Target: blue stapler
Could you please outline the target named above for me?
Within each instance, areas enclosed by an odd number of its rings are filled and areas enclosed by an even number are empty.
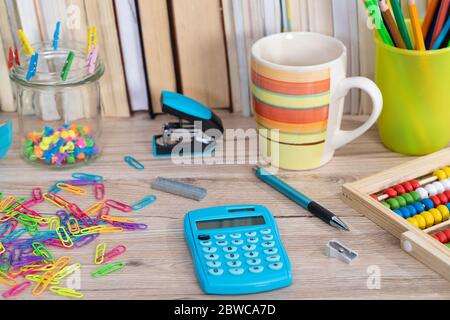
[[[224,130],[222,120],[207,107],[196,101],[183,95],[177,93],[164,91],[161,96],[162,112],[175,116],[179,118],[178,122],[164,124],[163,133],[153,137],[153,146],[154,154],[155,158],[177,156],[185,156],[210,153],[214,151],[217,139],[223,135]]]
[[[8,151],[12,144],[13,135],[12,126],[12,122],[2,122],[0,119],[0,160],[2,160],[6,155]]]

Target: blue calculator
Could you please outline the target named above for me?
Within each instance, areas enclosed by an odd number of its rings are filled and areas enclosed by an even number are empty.
[[[275,219],[266,207],[258,205],[242,205],[238,206],[227,206],[204,209],[189,212],[186,216],[184,222],[186,240],[192,254],[197,277],[203,290],[208,294],[223,295],[248,294],[258,293],[283,288],[292,284],[292,276],[289,258],[281,241]]]

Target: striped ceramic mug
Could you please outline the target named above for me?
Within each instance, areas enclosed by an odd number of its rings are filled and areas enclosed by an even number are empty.
[[[252,81],[253,103],[260,139],[260,150],[264,159],[276,167],[289,170],[306,170],[320,167],[331,160],[336,150],[362,135],[376,122],[382,110],[382,95],[377,86],[369,79],[360,77],[346,78],[347,50],[343,43],[334,38],[319,34],[302,32],[277,34],[259,40],[252,48]],[[368,93],[373,103],[373,111],[367,122],[354,131],[341,131],[341,126],[345,97],[351,88],[360,88]]]

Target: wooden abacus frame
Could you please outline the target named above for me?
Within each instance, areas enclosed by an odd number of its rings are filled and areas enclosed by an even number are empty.
[[[367,178],[343,186],[343,201],[351,207],[363,214],[375,223],[396,237],[401,240],[401,247],[408,253],[450,281],[450,249],[430,236],[446,229],[450,228],[450,220],[424,230],[419,229],[371,197],[371,195],[379,192],[394,185],[422,177],[428,175],[434,171],[450,165],[450,148],[412,161]]]

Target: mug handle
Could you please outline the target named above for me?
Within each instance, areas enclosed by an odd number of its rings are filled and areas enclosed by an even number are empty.
[[[337,100],[343,99],[351,89],[358,88],[368,93],[372,100],[373,106],[373,110],[371,115],[367,121],[360,127],[352,131],[343,131],[338,128],[334,135],[333,141],[332,143],[334,150],[338,149],[358,138],[370,129],[378,119],[381,114],[383,105],[383,98],[380,90],[374,82],[367,78],[361,77],[353,77],[351,78],[346,78],[339,84],[335,94]]]

